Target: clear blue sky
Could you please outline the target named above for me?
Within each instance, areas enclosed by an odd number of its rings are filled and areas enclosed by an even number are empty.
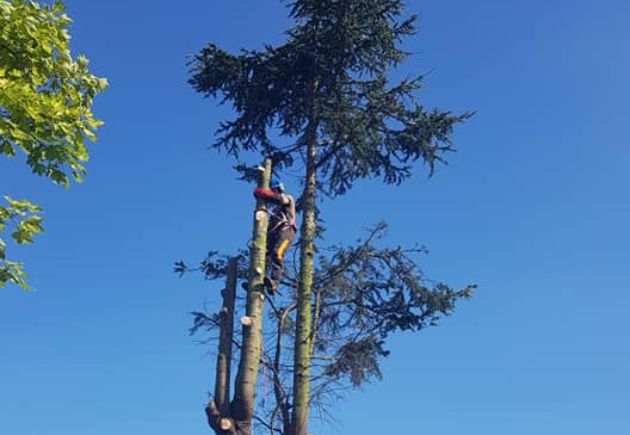
[[[392,340],[392,355],[384,365],[385,381],[370,385],[337,407],[338,426],[317,433],[468,435],[630,434],[630,317],[630,286],[628,278],[630,155],[628,148],[630,4],[624,0],[590,1],[430,0],[410,2],[410,11],[423,13],[419,34],[406,47],[417,53],[401,72],[430,72],[423,98],[427,105],[457,110],[477,109],[477,116],[455,134],[459,152],[430,181],[422,171],[399,189],[365,181],[341,199],[323,204],[331,241],[348,241],[360,235],[362,228],[385,217],[391,223],[390,243],[418,240],[432,249],[422,266],[430,276],[460,286],[474,281],[481,285],[476,297],[436,328]],[[209,434],[201,409],[212,383],[213,360],[187,336],[188,311],[199,308],[205,299],[216,302],[218,287],[193,276],[179,280],[170,272],[175,259],[198,260],[208,249],[235,250],[250,236],[251,187],[235,180],[230,161],[207,148],[217,123],[229,113],[188,88],[185,56],[211,41],[231,50],[280,41],[288,22],[280,2],[189,0],[185,2],[68,0],[74,51],[87,54],[94,72],[111,80],[109,90],[96,102],[96,114],[106,122],[92,151],[87,181],[66,191],[30,174],[20,159],[0,161],[0,192],[39,201],[46,209],[46,232],[30,248],[13,252],[26,263],[35,294],[8,287],[0,292],[0,433],[10,435]]]

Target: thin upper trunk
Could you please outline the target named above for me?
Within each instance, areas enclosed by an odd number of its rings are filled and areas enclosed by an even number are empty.
[[[316,169],[317,123],[312,117],[307,127],[306,136],[307,145],[306,182],[302,196],[303,216],[301,231],[300,260],[300,271],[297,303],[298,307],[296,323],[293,392],[294,401],[293,418],[293,435],[306,435],[307,431],[310,383],[310,349],[311,327],[311,295],[313,276],[314,237],[316,228],[315,209],[316,187]]]
[[[283,309],[281,311],[278,317],[278,329],[276,339],[276,346],[273,367],[274,392],[276,400],[276,408],[280,413],[282,424],[282,434],[286,435],[290,435],[291,422],[290,415],[290,410],[287,393],[284,389],[280,377],[283,343],[283,334],[287,317],[292,310],[296,308],[296,304],[294,303]],[[273,419],[271,423],[273,426]]]
[[[230,392],[231,367],[232,351],[234,314],[236,291],[236,281],[237,261],[234,257],[228,261],[226,286],[222,293],[223,297],[223,304],[220,314],[220,326],[219,349],[217,357],[215,388],[214,399],[217,407],[221,413],[227,413],[227,405],[229,404]]]
[[[242,342],[239,365],[235,381],[234,398],[230,404],[228,412],[222,412],[213,399],[206,408],[209,424],[217,434],[244,435],[251,435],[254,412],[255,394],[260,357],[260,350],[264,293],[264,282],[268,219],[264,200],[257,199],[254,217],[252,241],[250,253],[249,282],[246,305],[246,315],[241,319],[242,327]],[[265,162],[264,171],[259,172],[258,186],[267,188],[269,184],[271,171],[271,162],[268,158]]]
[[[245,321],[242,329],[243,337],[243,342],[239,367],[235,384],[235,390],[234,405],[238,407],[239,419],[251,420],[253,416],[255,392],[260,356],[260,349],[262,322],[262,310],[264,298],[264,286],[267,228],[267,214],[264,200],[257,199],[253,233],[253,240],[251,251],[246,309],[246,316],[252,323],[248,326]],[[261,173],[258,182],[258,187],[268,187],[271,170],[271,162],[268,158],[265,162],[265,171]],[[236,417],[236,409],[232,413]]]

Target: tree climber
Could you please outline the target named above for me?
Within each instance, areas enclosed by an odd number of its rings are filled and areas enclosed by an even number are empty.
[[[295,218],[295,202],[293,197],[284,193],[284,185],[278,180],[272,178],[269,188],[256,188],[254,192],[255,197],[275,205],[270,215],[267,234],[267,261],[271,270],[269,275],[264,278],[265,287],[270,295],[273,295],[277,289],[284,270],[284,255],[294,238],[297,230]]]

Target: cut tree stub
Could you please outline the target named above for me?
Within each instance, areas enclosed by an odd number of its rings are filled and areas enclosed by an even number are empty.
[[[255,217],[256,221],[262,221],[266,216],[266,211],[262,210],[258,210],[257,212],[256,210]]]
[[[211,416],[213,416],[215,417],[219,415],[220,414],[218,410],[214,401],[215,400],[212,400],[207,404],[206,409],[207,413]]]
[[[248,316],[243,316],[240,321],[243,326],[251,326],[253,322],[252,318]]]
[[[227,418],[221,418],[219,424],[221,430],[225,431],[229,430],[232,426],[232,425],[231,421]]]

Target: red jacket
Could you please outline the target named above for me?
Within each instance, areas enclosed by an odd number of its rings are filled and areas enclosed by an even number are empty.
[[[276,204],[271,214],[269,225],[269,232],[272,232],[289,228],[297,230],[295,215],[295,202],[292,196],[281,193],[268,188],[256,188],[254,191],[254,197]]]

